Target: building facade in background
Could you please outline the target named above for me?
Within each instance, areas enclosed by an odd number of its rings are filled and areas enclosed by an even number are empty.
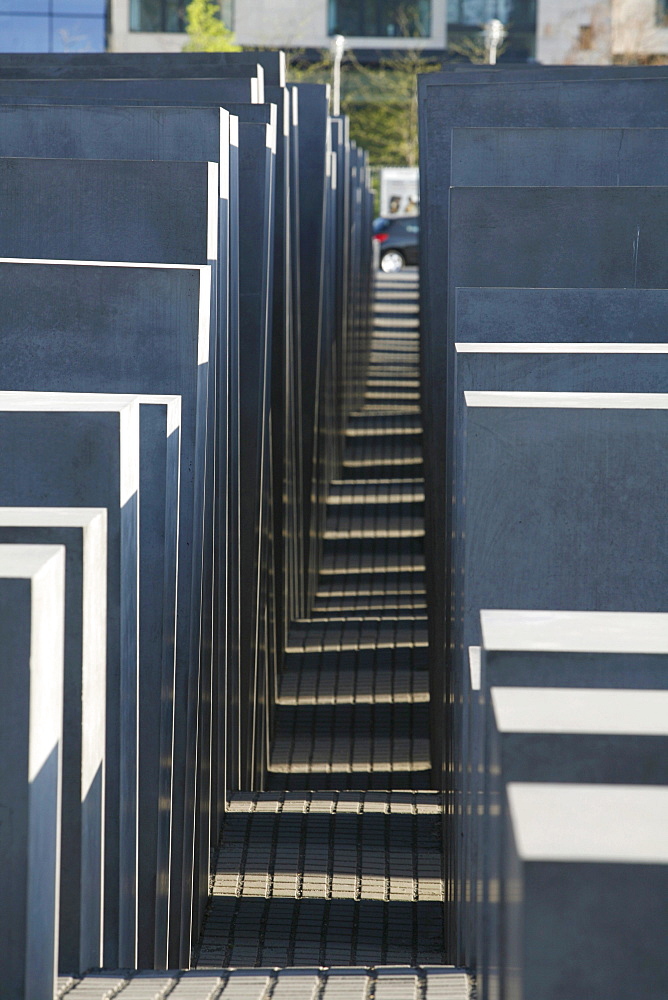
[[[222,18],[243,46],[276,47],[304,51],[328,49],[335,34],[345,35],[348,47],[364,58],[415,46],[440,59],[452,55],[466,38],[475,38],[482,24],[496,17],[510,29],[502,61],[534,60],[546,64],[607,64],[615,62],[654,62],[668,59],[668,0],[221,0]],[[186,42],[184,18],[188,0],[0,0],[0,51],[17,52],[135,51],[179,52]]]
[[[446,45],[446,0],[224,0],[221,5],[223,20],[235,33],[237,42],[244,46],[278,47],[289,49],[329,49],[333,35],[344,34],[352,49],[392,49],[414,46],[417,42],[426,49],[444,50]],[[183,17],[187,0],[111,0],[110,48],[114,50],[139,51],[179,51],[184,44]]]
[[[668,0],[550,0],[539,1],[537,14],[536,53],[538,60],[546,64],[605,65],[613,63],[646,62],[664,62],[668,60]]]
[[[106,49],[108,30],[108,0],[0,0],[0,51],[11,52],[67,52],[79,51],[100,52]]]

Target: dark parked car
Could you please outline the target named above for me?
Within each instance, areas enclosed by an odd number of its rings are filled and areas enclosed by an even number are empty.
[[[383,272],[390,273],[400,270],[405,266],[415,265],[419,264],[419,216],[414,215],[395,218],[379,217],[373,221],[373,240],[379,244],[380,256],[380,267]]]

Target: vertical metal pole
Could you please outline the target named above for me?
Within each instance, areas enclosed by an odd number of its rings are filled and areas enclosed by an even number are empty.
[[[332,112],[333,116],[340,116],[340,93],[341,71],[341,65],[345,47],[345,38],[341,35],[336,35],[333,40],[333,51],[334,55],[332,93]]]

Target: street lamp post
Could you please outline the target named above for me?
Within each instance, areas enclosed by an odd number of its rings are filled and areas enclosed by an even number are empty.
[[[334,59],[333,66],[332,99],[332,114],[336,116],[340,115],[340,94],[341,72],[341,65],[345,47],[345,36],[338,34],[333,37],[332,47]]]
[[[494,18],[485,24],[484,29],[485,44],[488,54],[488,65],[496,65],[498,48],[503,42],[507,33],[503,24],[498,18]]]

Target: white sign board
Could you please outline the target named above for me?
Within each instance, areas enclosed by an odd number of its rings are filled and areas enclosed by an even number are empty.
[[[386,167],[380,169],[380,216],[387,217],[414,214],[419,214],[419,171],[417,167]]]

